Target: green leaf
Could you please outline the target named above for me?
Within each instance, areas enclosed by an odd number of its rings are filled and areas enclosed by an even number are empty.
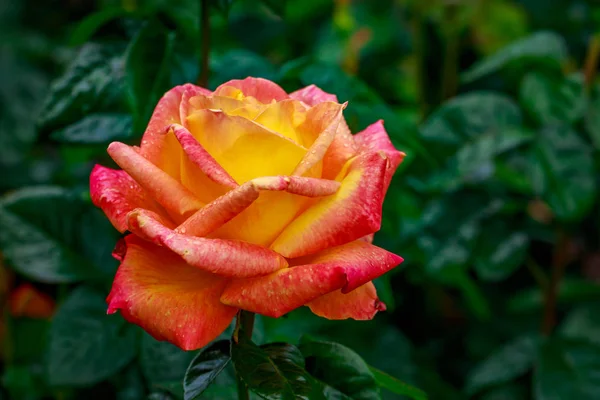
[[[229,362],[231,358],[230,353],[230,342],[227,340],[220,340],[203,349],[191,362],[185,374],[184,381],[184,400],[190,400],[199,399],[201,395],[223,370]]]
[[[231,352],[232,360],[236,371],[249,388],[264,399],[281,399],[285,400],[302,399],[311,399],[314,388],[309,376],[304,367],[304,359],[301,352],[293,345],[282,343],[272,343],[259,347],[249,340],[241,340],[238,344],[232,343]]]
[[[233,5],[234,1],[235,0],[211,0],[211,5],[219,11],[224,15],[227,16],[232,5]]]
[[[16,363],[29,364],[39,362],[46,353],[48,333],[50,328],[50,322],[46,320],[23,318],[14,318],[7,325],[10,332],[14,337],[19,339],[13,341],[12,356],[12,360]]]
[[[170,393],[163,391],[156,391],[148,395],[147,400],[175,400],[175,397],[170,394]]]
[[[360,356],[350,349],[338,343],[310,340],[303,336],[300,346],[300,350],[306,359],[306,364],[308,372],[320,381],[336,389],[355,400],[380,400],[379,388],[373,374],[368,365]]]
[[[419,389],[405,383],[384,372],[377,369],[373,367],[369,367],[374,376],[376,381],[379,386],[388,390],[396,394],[403,395],[415,400],[425,400],[428,398],[425,392]]]
[[[78,24],[71,34],[69,42],[71,46],[77,46],[85,44],[85,42],[89,41],[98,30],[104,25],[115,19],[129,15],[131,12],[121,7],[108,7],[88,15],[80,22]]]
[[[59,142],[75,144],[102,144],[114,141],[123,141],[129,139],[132,135],[132,120],[130,115],[126,114],[107,114],[93,114],[84,118],[77,122],[52,133],[51,138]]]
[[[144,378],[149,382],[155,384],[168,383],[181,380],[184,375],[189,364],[193,357],[193,353],[184,351],[167,342],[158,341],[148,334],[144,333],[142,337],[141,344],[140,362]]]
[[[490,281],[498,281],[508,278],[524,262],[529,245],[529,239],[525,233],[519,231],[511,230],[504,221],[497,220],[483,230],[480,235],[476,246],[474,263],[475,269],[480,279]]]
[[[587,280],[572,278],[565,278],[560,282],[558,293],[558,304],[563,305],[572,304],[584,301],[595,300],[600,300],[600,287],[597,283]],[[507,311],[514,313],[528,313],[537,311],[542,308],[544,301],[544,293],[538,286],[515,293],[508,301],[507,304]]]
[[[43,382],[43,376],[41,376],[40,371],[33,367],[21,365],[14,365],[12,366],[5,367],[0,380],[1,386],[9,395],[11,399],[38,399],[43,398],[45,389]],[[0,399],[3,399],[1,391],[0,393]]]
[[[106,308],[105,295],[83,286],[75,289],[61,306],[53,319],[50,334],[49,354],[47,370],[50,385],[90,385],[101,381],[116,373],[133,359],[137,350],[136,341],[136,329],[125,321],[118,315],[106,316]]]
[[[584,118],[584,125],[592,143],[596,149],[600,149],[600,85],[595,85],[592,89],[589,103],[588,103]]]
[[[541,346],[539,355],[536,365],[533,382],[535,400],[592,399],[600,398],[600,359],[600,347],[588,343],[555,339],[550,339]]]
[[[249,76],[260,77],[271,80],[275,79],[277,75],[277,71],[273,64],[267,59],[258,54],[248,50],[240,49],[234,49],[211,59],[210,70],[213,71],[210,80],[210,86],[215,87],[232,79],[243,79]]]
[[[261,0],[267,7],[277,15],[283,17],[285,16],[286,10],[287,0]]]
[[[467,141],[475,140],[484,135],[490,136],[487,141],[500,141],[503,134],[511,128],[522,126],[522,116],[519,107],[508,97],[490,92],[473,92],[456,97],[445,103],[428,117],[421,127],[421,135],[424,140],[429,143],[428,147],[433,154],[443,159],[453,154]],[[510,149],[510,142],[515,139],[507,139],[507,145]],[[479,146],[487,145],[485,142]]]
[[[522,336],[505,345],[491,355],[472,370],[467,379],[466,390],[471,395],[491,386],[509,382],[523,375],[532,368],[537,354],[538,338],[534,336]]]
[[[567,46],[563,38],[552,32],[541,31],[533,34],[525,38],[518,40],[494,54],[477,63],[461,75],[461,81],[465,83],[471,82],[493,73],[497,72],[503,68],[517,64],[523,68],[534,63],[544,62],[557,67],[568,58],[568,53]]]
[[[527,400],[531,398],[529,388],[526,387],[526,385],[516,383],[512,383],[492,388],[484,393],[479,399],[482,400]]]
[[[534,133],[524,128],[509,127],[504,130],[485,133],[465,143],[448,161],[445,168],[431,176],[423,188],[429,192],[445,192],[458,189],[465,184],[476,184],[489,179],[495,175],[496,169],[495,159],[499,156],[534,139]]]
[[[373,103],[381,103],[381,98],[370,88],[362,81],[355,77],[351,76],[346,73],[339,67],[323,63],[311,64],[301,72],[300,77],[301,82],[306,86],[314,84],[326,92],[336,94],[340,102],[348,101],[352,104],[362,101]]]
[[[599,302],[578,307],[569,313],[559,328],[559,332],[562,337],[576,340],[587,341],[600,347],[600,321],[598,317],[600,311]]]
[[[426,255],[426,262],[425,266],[426,272],[443,281],[448,282],[458,278],[462,281],[462,275],[476,243],[476,239],[480,232],[482,221],[496,214],[503,207],[503,201],[498,199],[490,200],[486,196],[467,194],[458,192],[455,194],[431,201],[426,207],[423,213],[422,222],[427,229],[417,237],[417,245]]]
[[[129,99],[133,112],[134,132],[142,132],[145,128],[156,105],[161,96],[170,88],[169,72],[175,39],[175,34],[167,30],[164,25],[156,20],[152,20],[145,24],[132,41],[127,50],[125,58],[125,77]]]
[[[134,364],[130,364],[124,371],[118,374],[111,379],[115,386],[119,389],[116,394],[116,400],[138,400],[144,397],[146,390],[144,381],[138,365]]]
[[[586,103],[583,78],[582,74],[575,74],[563,79],[545,74],[538,71],[534,71],[526,75],[523,79],[520,89],[520,100],[524,107],[530,114],[540,125],[549,124],[555,122],[564,122],[571,124],[579,119],[583,116]]]
[[[551,125],[541,130],[534,152],[537,163],[532,165],[540,170],[531,169],[531,178],[537,185],[538,192],[550,207],[557,218],[563,221],[574,221],[583,218],[588,212],[592,206],[596,197],[596,187],[593,158],[589,146],[578,136],[577,132],[565,126],[559,125]]]
[[[88,278],[96,278],[112,276],[117,265],[110,255],[119,236],[101,212],[75,192],[63,188],[48,186],[40,186],[20,189],[3,198],[0,204],[0,221],[3,228],[0,232],[0,247],[9,264],[18,272],[34,280],[48,283],[71,282]]]
[[[82,47],[63,75],[52,84],[38,122],[42,128],[52,130],[79,120],[93,112],[97,112],[120,109],[123,96],[123,69],[122,48],[117,45],[102,45],[94,43],[88,43]]]

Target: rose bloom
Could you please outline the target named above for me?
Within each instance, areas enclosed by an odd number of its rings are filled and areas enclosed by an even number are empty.
[[[371,244],[373,235],[380,228],[383,199],[394,172],[405,155],[394,148],[380,120],[356,135],[352,135],[341,113],[345,107],[333,96],[312,85],[290,94],[271,81],[257,78],[228,81],[213,92],[190,84],[178,86],[166,93],[157,105],[139,147],[113,142],[107,151],[122,171],[97,165],[91,173],[91,197],[120,232],[130,232],[115,255],[121,262],[107,301],[109,314],[120,310],[125,319],[142,327],[158,340],[166,340],[186,350],[201,348],[224,331],[240,309],[276,318],[306,304],[318,316],[333,319],[370,319],[386,306],[378,299],[372,280],[398,265],[403,259]]]

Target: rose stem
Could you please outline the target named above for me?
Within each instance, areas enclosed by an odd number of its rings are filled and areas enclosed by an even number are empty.
[[[255,314],[247,311],[241,310],[237,317],[236,326],[234,333],[234,341],[238,342],[240,334],[244,335],[251,340],[255,317]],[[236,372],[236,377],[238,392],[238,400],[249,400],[249,395],[248,388],[239,375]]]
[[[200,19],[201,41],[201,49],[199,69],[199,73],[197,81],[198,85],[205,88],[208,86],[209,66],[210,40],[210,23],[209,4],[210,0],[200,0]]]

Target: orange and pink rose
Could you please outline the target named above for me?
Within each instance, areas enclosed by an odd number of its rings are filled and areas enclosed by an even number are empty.
[[[172,88],[159,102],[138,148],[115,142],[107,150],[121,171],[97,165],[91,175],[91,197],[120,232],[129,231],[120,256],[121,262],[108,299],[110,313],[120,310],[125,319],[138,324],[159,340],[167,340],[186,350],[200,348],[224,332],[240,308],[275,318],[306,304],[316,315],[332,319],[370,319],[386,306],[378,299],[372,280],[398,265],[403,259],[371,244],[373,233],[380,229],[383,200],[394,172],[405,156],[392,145],[380,120],[354,136],[349,130],[336,97],[313,86],[288,94],[272,81],[250,78],[226,82],[213,92],[190,84]]]

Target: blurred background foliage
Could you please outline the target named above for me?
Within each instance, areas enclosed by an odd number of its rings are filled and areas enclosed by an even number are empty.
[[[344,114],[354,132],[382,118],[395,146],[408,153],[385,199],[383,228],[375,237],[375,243],[406,258],[405,264],[375,282],[388,310],[369,322],[323,320],[302,308],[280,319],[258,318],[255,342],[282,341],[297,343],[302,334],[338,341],[354,350],[373,366],[426,391],[431,399],[526,400],[600,400],[600,208],[598,202],[600,131],[600,85],[596,75],[600,44],[600,3],[592,0],[210,0],[210,38],[209,88],[232,78],[259,76],[276,81],[289,91],[312,83],[350,103]],[[198,0],[25,0],[0,3],[0,224],[0,300],[3,309],[1,399],[181,399],[181,379],[193,355],[156,341],[117,315],[106,316],[105,297],[118,264],[109,256],[118,235],[88,198],[88,176],[95,162],[113,165],[104,151],[111,140],[138,142],[158,98],[173,85],[198,81],[201,50],[201,12]],[[232,374],[226,374],[201,398],[234,399]],[[403,398],[383,390],[382,399]]]

